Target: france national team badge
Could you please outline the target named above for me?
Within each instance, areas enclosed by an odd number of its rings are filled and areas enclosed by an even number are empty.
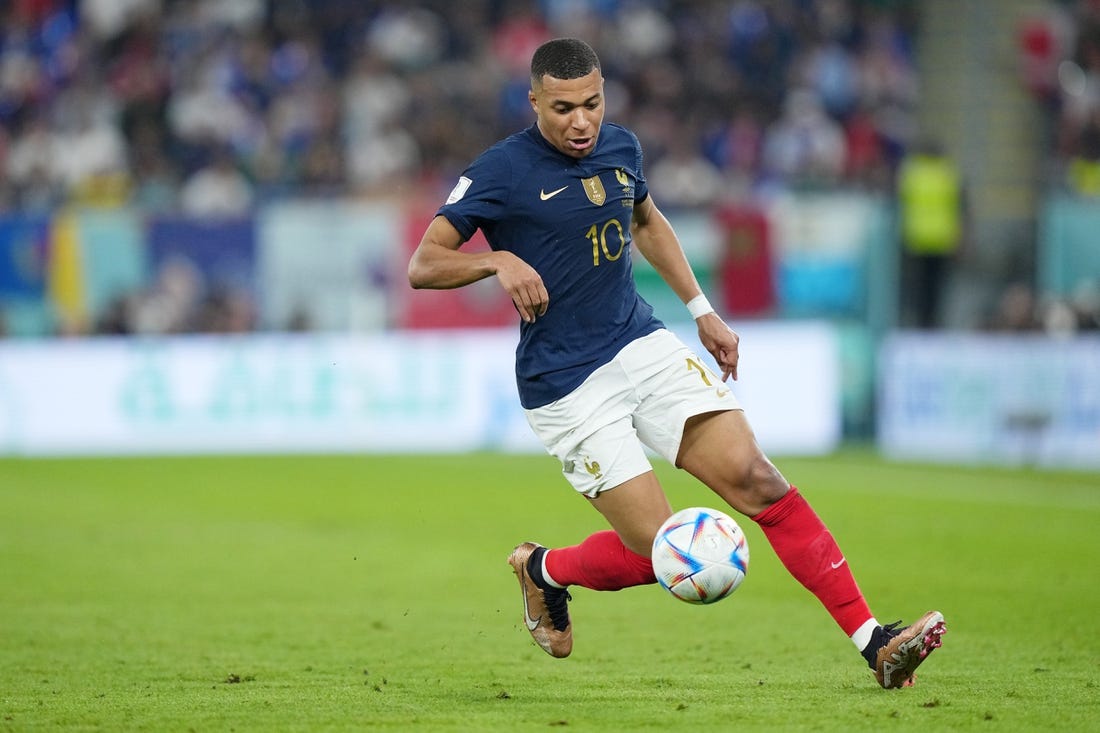
[[[630,193],[632,190],[629,178],[623,169],[620,168],[615,171],[615,178],[622,187],[623,193]]]
[[[589,200],[597,206],[602,206],[606,199],[606,192],[602,183],[598,175],[588,178],[582,179],[582,184],[585,192]]]

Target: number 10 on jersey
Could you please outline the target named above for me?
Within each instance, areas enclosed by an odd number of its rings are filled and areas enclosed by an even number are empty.
[[[614,218],[604,223],[601,228],[596,224],[592,225],[586,234],[592,245],[593,265],[598,267],[600,263],[600,256],[601,252],[608,262],[617,261],[621,256],[625,247],[625,234],[622,224]],[[608,246],[608,239],[610,229],[612,237],[617,236],[619,242],[617,251],[612,253]]]

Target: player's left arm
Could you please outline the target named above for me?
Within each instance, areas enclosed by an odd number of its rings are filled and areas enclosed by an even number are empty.
[[[631,230],[633,243],[685,305],[703,292],[689,263],[677,236],[668,220],[652,201],[652,196],[648,196],[633,207]],[[730,376],[737,380],[738,348],[739,338],[716,313],[712,312],[696,318],[700,341],[715,359],[722,372],[723,381]]]

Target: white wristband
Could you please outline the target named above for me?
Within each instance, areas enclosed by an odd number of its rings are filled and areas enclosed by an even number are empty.
[[[697,319],[704,315],[716,312],[704,294],[699,294],[689,301],[686,306],[693,319]]]

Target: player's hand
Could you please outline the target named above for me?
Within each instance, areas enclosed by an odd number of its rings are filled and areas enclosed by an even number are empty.
[[[529,324],[546,313],[549,297],[542,279],[536,270],[514,254],[506,251],[497,251],[496,275],[499,282],[512,299],[522,319]]]
[[[725,381],[731,377],[736,381],[738,377],[737,372],[739,357],[739,336],[727,326],[725,322],[715,313],[709,313],[696,319],[700,342],[714,358],[722,373],[722,380]]]

